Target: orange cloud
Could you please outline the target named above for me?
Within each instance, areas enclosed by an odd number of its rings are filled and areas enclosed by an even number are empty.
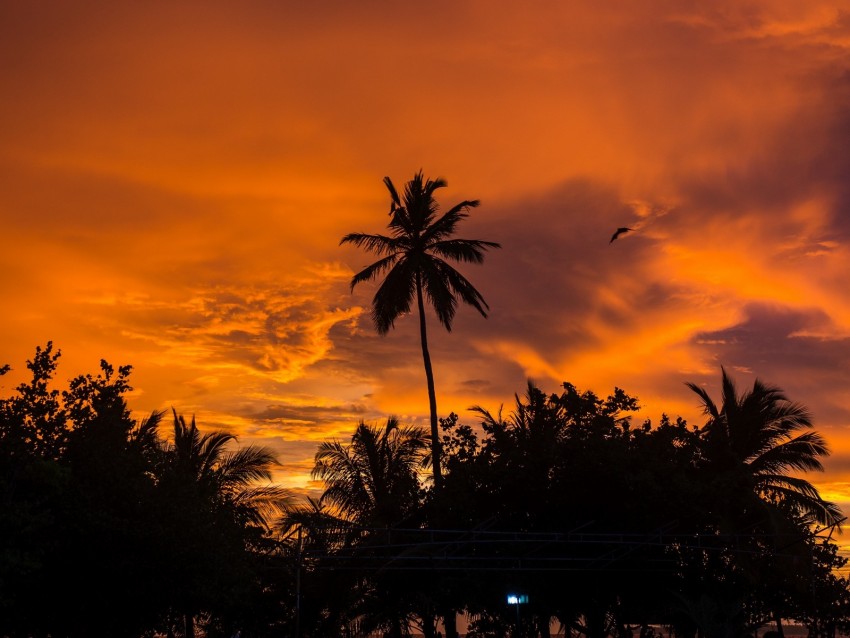
[[[348,291],[349,279],[370,257],[337,243],[347,231],[383,231],[388,203],[381,177],[404,181],[418,169],[449,178],[441,202],[481,198],[463,234],[502,242],[504,248],[467,273],[492,306],[489,320],[461,312],[451,336],[431,328],[440,410],[507,403],[529,375],[551,390],[563,380],[604,393],[616,384],[642,397],[648,417],[665,410],[699,420],[683,380],[713,384],[722,365],[777,383],[811,407],[831,438],[837,459],[823,485],[843,482],[846,440],[850,307],[846,290],[849,191],[844,141],[850,128],[846,53],[850,39],[847,2],[720,2],[707,6],[647,0],[628,7],[544,1],[532,10],[473,1],[447,3],[426,14],[407,4],[390,11],[364,5],[185,4],[139,7],[119,2],[99,9],[21,4],[2,7],[0,134],[0,296],[0,342],[5,359],[20,369],[35,345],[52,338],[66,352],[62,375],[93,370],[100,357],[135,365],[133,407],[140,412],[171,406],[199,415],[199,422],[271,444],[285,457],[281,478],[306,490],[314,443],[329,435],[343,438],[358,419],[378,421],[391,412],[420,423],[428,411],[414,317],[405,318],[385,339],[375,336],[367,319],[371,290]],[[624,224],[636,230],[609,245],[612,230]]]

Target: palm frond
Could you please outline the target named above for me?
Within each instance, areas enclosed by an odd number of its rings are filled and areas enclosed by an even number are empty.
[[[389,524],[399,522],[417,502],[418,486],[417,473],[427,455],[428,441],[421,428],[402,427],[394,417],[390,417],[383,428],[360,422],[347,446],[335,440],[320,444],[312,476],[325,482],[325,489],[319,502],[321,506],[328,504],[343,519],[360,524]]]
[[[749,393],[744,393],[740,399],[737,394],[734,381],[723,366],[721,366],[722,378],[721,387],[722,385],[722,411],[725,413],[727,422],[735,421],[740,405],[747,402]]]
[[[447,186],[446,182],[441,178],[424,180],[421,170],[406,184],[403,199],[404,205],[410,229],[423,233],[432,222],[439,207],[434,199],[434,193],[437,189]]]
[[[452,235],[455,231],[457,224],[469,216],[469,209],[477,207],[481,204],[479,200],[464,200],[453,207],[439,218],[429,225],[423,234],[423,238],[427,243],[431,243]]]
[[[503,407],[501,405],[496,417],[494,417],[490,411],[478,404],[468,407],[468,410],[477,413],[485,430],[490,429],[499,428],[504,429],[506,424],[502,417],[502,411]]]
[[[441,324],[450,332],[457,307],[457,298],[453,294],[449,283],[440,267],[445,262],[435,257],[430,257],[422,261],[420,276],[422,290],[428,300],[429,304],[434,310]]]
[[[218,466],[225,455],[226,448],[229,443],[236,440],[235,436],[227,432],[221,431],[214,431],[202,436],[199,441],[198,462],[198,471],[200,476],[208,475]]]
[[[780,477],[772,477],[772,481],[762,483],[759,487],[768,497],[781,501],[806,517],[814,519],[819,525],[832,525],[841,522],[844,518],[839,506],[821,498],[817,490],[805,480],[793,477],[782,476]]]
[[[233,496],[233,503],[236,507],[251,523],[269,529],[270,521],[286,512],[288,503],[292,501],[293,497],[291,493],[283,487],[274,485],[252,487],[241,490]]]
[[[390,177],[385,175],[383,182],[388,190],[390,194],[391,200],[393,207],[401,207],[401,202],[398,193]],[[390,212],[392,215],[393,209],[392,207]]]
[[[692,382],[686,382],[685,385],[700,397],[703,409],[703,413],[709,416],[713,419],[719,419],[719,412],[716,405],[706,390]]]
[[[315,461],[312,476],[323,481],[327,486],[320,500],[320,504],[329,503],[345,517],[351,517],[368,505],[369,499],[368,492],[363,479],[362,469],[356,458],[351,455],[348,447],[344,446],[337,440],[321,443],[315,457]]]
[[[394,253],[372,264],[353,276],[349,287],[353,290],[356,285],[377,278],[387,270],[393,267],[399,258],[398,253]]]
[[[798,430],[812,427],[812,416],[806,407],[801,404],[788,401],[783,398],[780,403],[773,405],[768,411],[770,421],[769,428],[770,432],[774,435],[787,435]]]
[[[437,271],[443,280],[447,283],[453,297],[459,297],[465,303],[475,308],[482,316],[487,317],[488,305],[480,293],[462,274],[445,262],[441,260],[434,260]]]
[[[158,453],[162,446],[158,431],[166,413],[165,410],[151,412],[150,416],[143,419],[131,433],[131,440],[134,444],[138,445],[144,454],[149,454]]]
[[[711,419],[706,426],[712,444],[709,454],[717,454],[718,468],[737,476],[738,483],[752,485],[757,496],[767,503],[780,503],[791,507],[804,518],[818,521],[823,524],[837,522],[841,516],[837,506],[822,499],[814,485],[801,477],[789,475],[793,472],[823,471],[820,458],[829,454],[825,439],[815,431],[797,433],[812,426],[810,414],[802,404],[790,402],[779,388],[755,380],[752,389],[738,395],[731,376],[722,367],[722,408],[718,411],[716,406],[702,389],[688,383],[689,387],[700,395]]]
[[[377,234],[355,233],[349,233],[340,240],[340,245],[347,244],[352,244],[358,247],[379,255],[385,255],[397,252],[400,248],[398,239]]]
[[[807,432],[794,438],[761,451],[753,458],[748,460],[751,470],[755,472],[777,472],[783,470],[812,471],[823,471],[823,466],[817,457],[829,455],[828,447],[822,436],[816,432]]]
[[[273,453],[269,449],[253,445],[222,455],[216,469],[222,484],[231,490],[241,490],[252,483],[258,481],[272,481],[271,468],[278,464]]]
[[[397,318],[410,312],[416,286],[415,269],[408,258],[404,257],[400,259],[388,273],[373,298],[372,307],[372,318],[377,332],[382,335],[387,333]]]
[[[494,242],[490,242],[478,240],[454,239],[435,242],[429,246],[429,250],[440,257],[451,259],[455,261],[471,263],[482,263],[484,259],[484,252],[490,248],[500,248],[500,244]]]
[[[486,318],[487,305],[483,298],[466,279],[447,265],[442,259],[471,263],[482,263],[486,250],[501,247],[497,242],[468,239],[449,239],[458,223],[468,216],[469,210],[479,205],[478,200],[463,200],[435,221],[439,207],[434,197],[435,191],[447,185],[443,178],[425,179],[421,169],[406,183],[401,198],[390,177],[383,178],[391,198],[389,229],[392,236],[376,234],[352,233],[344,236],[340,244],[350,243],[385,257],[358,272],[351,280],[352,289],[360,283],[385,277],[372,301],[372,319],[378,334],[386,334],[400,315],[409,313],[418,285],[434,308],[441,323],[450,330],[459,299],[474,307]]]

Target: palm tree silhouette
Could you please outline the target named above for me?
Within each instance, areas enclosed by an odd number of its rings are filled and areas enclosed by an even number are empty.
[[[269,482],[273,479],[271,469],[278,464],[274,455],[268,448],[251,445],[230,452],[226,447],[237,439],[234,435],[220,430],[201,435],[194,418],[187,424],[185,418],[174,411],[174,441],[167,449],[171,468],[181,479],[194,484],[202,495],[217,503],[227,503],[238,516],[241,522],[265,527],[271,517],[282,512],[289,492],[276,485],[258,485],[259,481]]]
[[[272,452],[266,448],[251,446],[230,451],[227,446],[237,438],[229,433],[218,430],[201,435],[194,418],[189,423],[173,409],[173,441],[164,446],[161,463],[160,484],[173,500],[176,515],[195,527],[191,529],[194,536],[205,540],[193,542],[227,543],[232,539],[223,537],[226,529],[239,536],[232,541],[238,546],[244,546],[249,540],[248,529],[252,527],[268,530],[271,517],[284,511],[288,491],[276,485],[258,485],[258,481],[270,482],[272,478],[271,469],[277,462]],[[195,636],[195,617],[200,610],[198,600],[189,592],[184,592],[183,610],[184,636]],[[220,526],[217,520],[230,521],[230,525]],[[200,554],[200,559],[206,560],[206,554]]]
[[[318,504],[329,504],[332,511],[352,526],[352,539],[368,553],[381,553],[387,550],[369,548],[372,543],[387,544],[389,539],[373,529],[357,531],[357,527],[374,528],[389,528],[408,525],[416,526],[409,521],[419,512],[419,472],[429,461],[427,437],[424,428],[401,427],[395,417],[390,417],[383,428],[360,423],[347,446],[335,440],[321,444],[316,454],[313,476],[322,480],[326,487]],[[395,574],[376,574],[368,588],[362,592],[355,606],[361,614],[389,630],[389,635],[395,638],[407,634],[402,630],[408,623],[410,612],[408,585]]]
[[[401,427],[396,418],[390,416],[383,429],[360,422],[348,446],[336,440],[323,442],[316,453],[313,477],[321,480],[327,485],[319,503],[329,503],[341,517],[348,521],[365,526],[390,526],[400,522],[414,511],[418,501],[418,470],[428,465],[427,438],[423,429],[414,427]]]
[[[420,170],[405,186],[402,199],[388,176],[383,179],[391,198],[389,235],[351,233],[344,236],[339,244],[350,243],[382,256],[379,260],[353,276],[351,283],[352,290],[357,284],[375,279],[386,274],[373,299],[371,315],[377,332],[382,335],[386,334],[399,316],[408,313],[415,297],[419,313],[421,344],[429,396],[431,440],[434,482],[436,489],[441,485],[440,449],[435,387],[427,339],[425,308],[425,297],[434,309],[441,324],[450,332],[459,299],[473,307],[486,318],[489,307],[475,287],[445,260],[482,264],[486,249],[501,247],[497,242],[452,238],[458,223],[467,217],[469,209],[479,206],[479,200],[464,200],[439,217],[434,191],[447,185],[444,179],[425,179]]]
[[[705,413],[709,418],[705,428],[708,446],[709,460],[719,471],[737,475],[762,502],[787,506],[810,522],[826,525],[836,525],[843,519],[840,509],[833,503],[823,500],[815,487],[805,479],[791,475],[795,471],[824,471],[819,457],[830,454],[825,441],[816,431],[799,432],[812,426],[810,415],[804,406],[789,401],[779,388],[755,380],[752,390],[738,394],[733,381],[722,368],[722,403],[720,409],[704,389],[692,383],[687,384],[701,399]]]

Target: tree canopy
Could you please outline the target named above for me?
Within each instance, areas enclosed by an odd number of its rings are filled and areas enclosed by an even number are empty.
[[[803,405],[789,401],[779,389],[759,381],[742,393],[723,370],[719,405],[701,386],[690,385],[706,406],[706,422],[698,427],[662,414],[657,423],[637,420],[639,401],[619,387],[605,397],[565,382],[557,393],[547,393],[530,382],[509,411],[473,406],[471,423],[453,413],[440,421],[444,485],[437,491],[427,480],[428,434],[393,417],[380,425],[359,422],[349,441],[329,440],[317,446],[314,469],[323,494],[299,500],[270,481],[275,459],[265,448],[235,446],[235,436],[224,431],[205,431],[172,408],[136,421],[126,405],[132,368],[101,363],[99,374],[74,377],[63,390],[52,387],[61,354],[47,343],[27,365],[32,377],[0,404],[0,636],[233,636],[366,636],[377,632],[395,638],[415,630],[433,638],[448,610],[464,610],[470,621],[469,636],[547,636],[553,623],[586,638],[669,635],[742,638],[765,626],[781,633],[789,620],[806,625],[812,638],[833,637],[850,629],[850,589],[838,570],[846,565],[833,538],[843,519],[837,507],[825,500],[801,472],[819,469],[828,450]],[[509,591],[528,596],[521,608],[505,603]]]

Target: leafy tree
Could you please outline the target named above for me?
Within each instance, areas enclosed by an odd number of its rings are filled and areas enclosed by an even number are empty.
[[[440,446],[435,388],[426,330],[425,298],[434,309],[441,324],[450,332],[459,299],[473,307],[486,317],[487,305],[483,297],[468,280],[445,260],[482,264],[485,250],[501,246],[491,241],[453,238],[457,225],[467,217],[470,209],[479,206],[478,200],[461,201],[438,218],[438,205],[434,198],[435,191],[447,185],[444,179],[425,179],[420,171],[406,184],[401,198],[389,177],[383,179],[391,197],[389,235],[351,233],[344,236],[340,243],[349,243],[381,256],[379,260],[353,276],[351,283],[352,290],[359,283],[385,276],[372,301],[372,318],[378,334],[386,334],[400,316],[409,313],[415,298],[419,315],[421,344],[429,397],[432,453],[435,486],[439,488],[441,480]]]
[[[847,565],[848,559],[838,554],[838,546],[827,538],[812,537],[811,546],[814,560],[801,571],[797,565],[796,577],[805,585],[797,590],[801,594],[794,602],[796,607],[792,612],[793,616],[801,621],[808,629],[810,638],[833,638],[850,633],[850,583],[846,576],[841,576],[838,571]]]
[[[14,447],[21,453],[27,453],[50,459],[57,459],[63,450],[68,433],[67,416],[63,409],[59,391],[50,387],[51,380],[55,372],[62,351],[54,352],[52,342],[48,342],[45,348],[37,347],[35,356],[25,364],[32,374],[30,383],[21,383],[16,389],[18,394],[0,402],[0,437],[9,451]],[[4,372],[10,369],[6,364]]]
[[[145,450],[151,434],[146,421],[137,426],[130,418],[124,399],[128,386],[129,365],[115,370],[102,360],[100,374],[75,377],[64,392],[50,387],[61,354],[49,343],[27,362],[33,380],[19,385],[14,396],[0,401],[0,492],[3,503],[0,514],[4,550],[0,565],[0,633],[106,636],[133,636],[155,623],[156,609],[135,603],[150,583],[154,555],[145,536],[154,518],[150,508],[154,480]]]
[[[267,451],[251,448],[229,451],[230,436],[205,436],[174,414],[178,445],[168,445],[157,433],[163,414],[158,412],[139,422],[131,418],[125,399],[129,386],[130,366],[114,368],[103,360],[99,374],[74,377],[63,392],[51,387],[60,355],[48,342],[27,365],[33,380],[19,385],[12,397],[0,399],[0,635],[132,638],[160,629],[173,632],[168,619],[175,609],[191,619],[191,612],[202,610],[208,636],[232,635],[233,626],[252,627],[258,635],[270,635],[273,615],[281,610],[258,607],[264,593],[287,584],[275,582],[273,553],[265,518],[276,510],[280,488],[256,486],[256,480],[268,479],[273,459]],[[180,635],[191,634],[192,622],[179,630]],[[260,611],[267,626],[255,620]]]

